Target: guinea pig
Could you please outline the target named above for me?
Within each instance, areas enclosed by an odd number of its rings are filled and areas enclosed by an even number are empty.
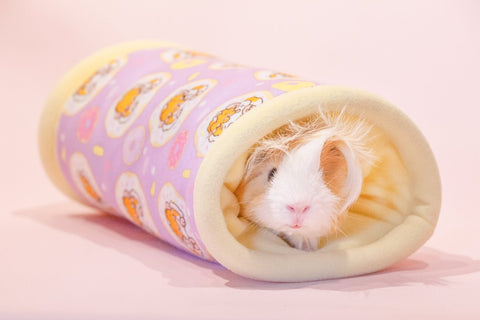
[[[359,198],[366,168],[372,165],[374,160],[373,150],[367,147],[371,126],[361,119],[346,117],[343,112],[336,115],[319,114],[315,120],[291,122],[263,139],[255,145],[246,163],[244,176],[235,192],[240,205],[240,217],[258,227],[269,230],[281,238],[291,247],[306,251],[316,250],[320,239],[336,231],[339,218]]]

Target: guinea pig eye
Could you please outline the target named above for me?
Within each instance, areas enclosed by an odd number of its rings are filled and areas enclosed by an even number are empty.
[[[275,175],[277,171],[277,167],[276,169],[275,167],[271,169],[268,175],[268,181],[271,181]]]

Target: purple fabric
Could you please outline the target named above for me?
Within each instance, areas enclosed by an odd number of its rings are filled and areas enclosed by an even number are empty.
[[[177,247],[207,260],[213,260],[201,240],[196,227],[193,214],[193,189],[197,171],[209,147],[228,126],[246,112],[272,98],[299,87],[314,86],[312,82],[302,81],[285,74],[228,63],[201,53],[169,48],[137,51],[108,62],[85,81],[65,104],[57,130],[58,158],[64,175],[74,190],[94,207],[126,218],[147,231]]]

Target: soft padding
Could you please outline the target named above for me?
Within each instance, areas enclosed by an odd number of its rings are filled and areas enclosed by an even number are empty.
[[[120,45],[102,50],[80,63],[60,81],[48,100],[41,119],[39,134],[40,153],[47,173],[57,187],[73,199],[128,219],[138,226],[179,248],[206,260],[216,261],[234,272],[250,278],[274,281],[303,281],[344,277],[368,273],[383,269],[413,253],[431,236],[437,222],[440,206],[440,181],[436,163],[428,144],[419,130],[403,112],[382,98],[364,91],[345,87],[321,85],[279,72],[235,64],[202,53],[184,49],[170,43],[142,41]],[[347,213],[341,224],[342,232],[326,237],[318,251],[307,252],[295,249],[270,232],[250,228],[238,217],[239,207],[234,192],[242,177],[246,158],[250,149],[258,140],[292,120],[308,121],[320,112],[337,113],[343,110],[350,116],[365,119],[374,127],[371,146],[378,159],[365,177],[360,197]]]

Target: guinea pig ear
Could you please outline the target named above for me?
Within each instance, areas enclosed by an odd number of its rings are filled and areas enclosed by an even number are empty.
[[[323,177],[326,184],[336,195],[343,199],[342,206],[340,212],[342,212],[355,202],[360,194],[363,182],[363,175],[360,163],[352,148],[348,144],[341,140],[328,140],[324,146],[321,155],[321,168],[323,173]]]
[[[340,148],[340,142],[336,140],[331,141],[326,141],[322,149],[320,157],[320,165],[323,179],[326,185],[337,195],[343,197],[343,191],[347,178],[348,171],[347,162]]]

